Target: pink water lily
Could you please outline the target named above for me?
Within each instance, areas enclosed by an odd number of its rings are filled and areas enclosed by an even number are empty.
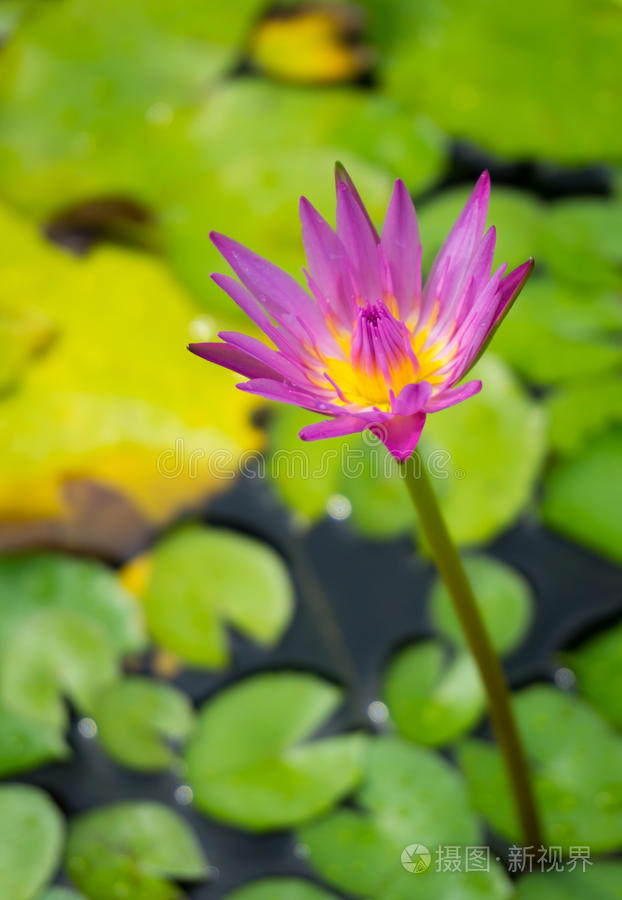
[[[228,237],[213,233],[211,238],[240,280],[217,274],[212,276],[274,345],[238,332],[220,332],[222,342],[190,344],[192,352],[249,378],[238,388],[267,398],[296,405],[330,417],[301,429],[300,438],[313,440],[372,430],[399,461],[408,458],[417,444],[427,416],[465,400],[481,390],[480,380],[462,381],[480,356],[531,273],[532,259],[507,274],[505,264],[491,274],[496,235],[493,226],[484,232],[490,191],[489,173],[483,172],[434,262],[423,289],[421,279],[421,243],[414,205],[402,180],[396,181],[380,237],[348,175],[337,167],[337,226],[335,232],[304,197],[299,204],[306,257],[308,292],[285,272]]]

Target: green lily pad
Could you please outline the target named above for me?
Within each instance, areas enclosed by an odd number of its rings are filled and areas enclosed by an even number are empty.
[[[130,4],[114,0],[94,18],[86,0],[60,0],[53,8],[36,3],[4,51],[0,73],[0,92],[6,116],[3,120],[3,185],[17,202],[38,213],[94,196],[134,194],[134,188],[156,178],[158,163],[163,178],[171,165],[163,151],[170,131],[184,126],[178,122],[199,102],[206,89],[218,76],[226,74],[237,62],[244,37],[261,4],[256,0],[235,0],[226,12],[217,4],[200,5],[184,0],[173,8],[157,0],[143,0]]]
[[[197,839],[183,819],[172,810],[160,804],[149,802],[127,802],[102,807],[78,816],[71,823],[67,847],[66,866],[73,882],[91,900],[108,900],[112,896],[126,896],[136,900],[180,900],[184,895],[174,881],[202,881],[208,877],[208,865]]]
[[[557,384],[576,379],[577,374],[597,376],[619,367],[622,359],[622,308],[616,295],[581,291],[560,286],[546,278],[535,278],[527,287],[513,308],[508,319],[494,339],[494,349],[522,375],[536,384]]]
[[[188,526],[167,537],[156,548],[144,598],[148,629],[157,642],[191,664],[222,668],[230,661],[226,626],[234,627],[262,645],[270,646],[277,642],[289,622],[293,609],[293,587],[285,563],[269,546],[255,539],[222,529]]]
[[[103,631],[110,643],[120,654],[139,650],[144,642],[142,622],[137,605],[112,572],[100,563],[49,553],[36,554],[4,557],[0,561],[0,646],[10,639],[14,628],[33,614],[58,609],[78,613],[89,618]]]
[[[186,751],[187,770],[196,805],[214,818],[256,831],[290,827],[325,812],[355,787],[361,776],[364,737],[357,734],[335,736],[306,742],[343,701],[341,691],[327,682],[308,674],[283,672],[256,675],[223,691],[204,705],[199,714],[197,726]]]
[[[620,900],[622,896],[622,866],[619,862],[596,859],[587,864],[584,871],[581,861],[577,862],[572,870],[536,874],[521,878],[518,882],[515,900],[583,900],[587,897],[591,900]]]
[[[417,743],[433,746],[441,746],[450,742],[472,728],[482,715],[485,708],[485,696],[478,672],[471,656],[465,652],[448,661],[445,648],[438,641],[428,640],[404,649],[391,661],[384,682],[384,696],[390,711],[392,721],[403,736]]]
[[[620,475],[620,460],[622,456],[622,428],[614,428],[593,440],[581,454],[561,462],[553,468],[546,478],[544,496],[541,508],[543,519],[548,526],[606,556],[617,562],[622,562],[622,524],[620,513],[622,506],[622,479]]]
[[[613,199],[571,198],[559,201],[550,207],[547,228],[543,235],[543,248],[548,266],[555,275],[569,282],[574,282],[584,288],[617,288],[619,284],[619,268],[622,261],[622,210],[619,196]]]
[[[607,719],[615,726],[622,729],[622,693],[619,688],[622,677],[622,625],[618,625],[590,639],[575,651],[564,654],[564,659],[575,672],[580,690],[587,700]]]
[[[516,648],[524,637],[532,615],[533,600],[530,587],[526,579],[509,566],[491,557],[481,556],[469,556],[463,562],[482,617],[494,647],[501,654],[506,654]],[[448,592],[443,582],[438,577],[429,596],[431,616],[436,628],[448,639],[459,646],[464,646],[466,641]]]
[[[14,631],[10,645],[4,650],[0,664],[0,697],[4,705],[17,712],[37,720],[54,729],[61,731],[66,725],[68,715],[62,697],[69,698],[78,710],[85,712],[92,708],[94,700],[100,690],[112,682],[118,675],[118,659],[105,634],[88,616],[62,609],[51,609],[32,616]]]
[[[44,726],[39,720],[28,717],[5,707],[0,707],[0,776],[4,777],[34,768],[48,761],[65,758],[70,753],[65,743],[55,728]]]
[[[532,765],[532,776],[547,845],[572,846],[589,845],[595,854],[622,847],[622,740],[589,706],[577,698],[547,685],[527,688],[515,696],[514,705],[519,727]],[[520,833],[503,765],[498,750],[485,742],[471,739],[464,742],[459,751],[460,762],[468,780],[472,799],[476,807],[496,830],[509,840],[518,841]]]
[[[335,895],[320,888],[306,880],[289,878],[267,878],[247,885],[226,896],[225,900],[335,900]]]
[[[595,159],[619,160],[620,140],[614,125],[619,113],[619,72],[614,54],[622,33],[622,14],[615,4],[568,4],[560,0],[543,5],[531,0],[517,7],[476,0],[447,0],[442,5],[431,3],[413,5],[406,0],[394,0],[381,6],[386,21],[379,36],[384,54],[380,61],[380,77],[387,90],[414,110],[425,112],[451,135],[467,139],[510,158],[553,158],[567,163]],[[577,67],[576,47],[580,45],[588,66]],[[376,0],[366,0],[366,5],[379,12]]]
[[[549,439],[552,448],[565,455],[574,455],[585,447],[595,437],[613,423],[622,424],[622,380],[616,373],[599,377],[597,387],[593,379],[565,384],[548,399],[547,406],[550,422]]]
[[[395,737],[382,737],[369,742],[365,781],[356,796],[357,809],[342,809],[300,830],[300,838],[307,847],[311,864],[329,884],[346,893],[371,897],[375,900],[405,900],[413,896],[413,891],[427,900],[458,896],[470,900],[480,897],[503,898],[510,896],[510,887],[504,874],[493,860],[490,872],[462,872],[452,873],[436,871],[436,849],[447,845],[474,846],[481,838],[478,824],[468,805],[465,787],[459,773],[434,753]],[[411,859],[414,849],[422,847],[429,852],[429,870],[418,874],[404,868],[402,861],[405,851]]]
[[[506,367],[495,357],[487,354],[470,374],[483,380],[483,389],[480,394],[463,403],[428,417],[423,433],[421,447],[424,460],[432,461],[439,452],[451,461],[433,481],[452,536],[460,545],[483,543],[511,525],[530,500],[541,466],[546,445],[545,421],[541,407],[527,397]]]
[[[178,758],[175,746],[186,740],[191,731],[193,722],[193,709],[186,695],[166,684],[150,679],[136,676],[122,679],[113,683],[98,696],[91,712],[97,723],[99,739],[109,755],[122,764],[139,770],[150,771],[168,767]]]
[[[64,831],[63,820],[57,808],[43,791],[35,787],[18,784],[0,785],[0,877],[3,896],[12,900],[34,900],[52,876],[60,860]]]

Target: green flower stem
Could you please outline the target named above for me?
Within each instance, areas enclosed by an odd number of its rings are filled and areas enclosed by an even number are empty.
[[[483,622],[457,549],[450,536],[420,454],[416,449],[413,457],[401,466],[417,513],[420,526],[428,542],[434,561],[451,597],[458,617],[481,676],[487,694],[490,717],[503,755],[522,829],[525,846],[540,846],[542,842],[541,830],[528,771],[527,760],[511,707],[509,690],[504,674]]]

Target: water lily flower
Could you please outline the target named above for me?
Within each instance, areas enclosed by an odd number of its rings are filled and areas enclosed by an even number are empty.
[[[303,196],[300,202],[303,244],[306,251],[308,292],[282,270],[230,238],[214,233],[210,237],[240,280],[217,274],[212,276],[268,338],[273,346],[238,332],[220,332],[222,342],[192,343],[189,350],[250,379],[238,385],[241,390],[311,410],[330,417],[301,429],[300,438],[314,440],[370,430],[380,438],[394,457],[405,461],[416,447],[428,414],[435,413],[475,395],[482,387],[480,380],[462,381],[491,339],[534,266],[531,259],[507,274],[505,264],[491,274],[496,235],[494,227],[484,230],[490,190],[489,174],[484,171],[438,254],[422,288],[420,235],[414,206],[403,181],[396,181],[380,237],[376,230],[348,174],[338,166],[336,232]]]

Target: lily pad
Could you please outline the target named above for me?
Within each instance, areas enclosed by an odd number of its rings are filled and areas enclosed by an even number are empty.
[[[564,847],[589,845],[594,853],[610,851],[622,847],[622,740],[587,704],[575,697],[549,686],[533,686],[515,695],[514,704],[519,726],[532,766],[532,776],[547,845]],[[464,742],[459,751],[460,762],[468,780],[472,799],[477,809],[500,834],[512,841],[518,841],[520,834],[503,765],[498,750],[490,744],[471,739]]]
[[[590,639],[576,650],[564,654],[564,658],[575,673],[581,693],[599,712],[615,726],[622,729],[622,693],[619,688],[622,677],[622,625],[618,625],[613,628]]]
[[[518,882],[515,900],[583,900],[587,897],[591,900],[619,900],[622,896],[622,863],[599,859],[588,862],[584,871],[582,861],[577,861],[573,869],[558,872],[540,873],[521,878]]]
[[[485,707],[485,695],[476,666],[468,653],[462,653],[449,661],[445,648],[437,641],[429,640],[404,649],[390,663],[384,682],[384,696],[390,711],[392,721],[403,736],[416,743],[432,746],[441,746],[452,741],[473,727],[482,715]]]
[[[495,357],[487,354],[472,372],[473,377],[482,379],[484,386],[480,394],[463,403],[428,417],[423,433],[421,445],[424,458],[429,459],[431,454],[441,452],[451,460],[450,468],[443,468],[442,477],[434,477],[434,484],[452,536],[460,545],[483,543],[511,525],[530,500],[542,464],[546,443],[545,420],[540,406],[527,397],[507,368]]]
[[[139,770],[150,771],[168,767],[178,758],[176,749],[190,734],[193,722],[193,709],[186,695],[166,684],[150,679],[136,676],[122,679],[113,683],[98,696],[91,712],[97,723],[99,739],[109,755],[122,764]]]
[[[512,893],[506,877],[493,860],[490,872],[436,872],[437,848],[448,845],[476,845],[481,836],[478,824],[468,805],[465,787],[459,773],[436,754],[395,737],[381,737],[369,743],[365,781],[356,796],[357,809],[342,809],[302,829],[299,837],[307,847],[311,864],[329,884],[346,893],[371,897],[375,900],[407,900],[414,892],[427,900],[456,897],[472,900],[479,897],[506,898]],[[403,854],[418,848],[428,853],[429,872],[414,873],[402,865]]]
[[[234,627],[262,645],[269,646],[277,642],[289,622],[293,609],[293,587],[285,563],[269,546],[255,539],[222,529],[188,526],[165,538],[155,550],[144,596],[144,605],[150,634],[159,644],[193,664],[220,668],[228,663],[230,655],[226,626]]]
[[[70,751],[56,729],[52,727],[45,727],[39,720],[28,717],[6,707],[0,707],[0,776],[4,777],[34,768],[46,762],[66,757]]]
[[[549,439],[552,448],[565,455],[575,455],[612,423],[622,425],[622,380],[617,373],[599,377],[596,390],[593,378],[565,384],[548,399],[547,405],[550,421]]]
[[[0,561],[0,647],[9,640],[16,625],[39,612],[52,611],[57,609],[78,613],[89,618],[106,636],[111,646],[120,654],[133,652],[141,648],[144,639],[142,621],[137,604],[111,571],[99,562],[50,553],[38,553],[29,555],[5,556]]]
[[[363,736],[355,734],[334,736],[308,742],[309,738],[336,709],[342,700],[341,690],[315,676],[299,673],[282,672],[257,675],[226,689],[204,705],[200,712],[196,729],[186,751],[189,784],[193,787],[196,805],[214,818],[252,830],[260,831],[297,825],[325,812],[357,786],[362,773]]]
[[[386,21],[379,36],[384,54],[380,66],[380,77],[387,90],[414,110],[425,112],[452,136],[465,138],[511,158],[552,158],[568,163],[596,159],[619,160],[620,139],[613,124],[618,117],[619,73],[614,55],[622,33],[622,15],[615,5],[568,4],[560,0],[543,5],[531,0],[517,7],[476,0],[447,0],[440,6],[435,3],[413,5],[406,0],[394,0],[381,6]],[[579,70],[575,51],[578,44],[589,64]],[[366,5],[379,12],[376,0],[366,0]]]
[[[336,900],[335,895],[324,890],[309,881],[291,878],[267,878],[247,885],[226,896],[225,900]]]
[[[66,864],[69,873],[76,886],[91,900],[108,900],[112,896],[126,896],[136,900],[181,900],[183,893],[174,881],[202,881],[208,877],[208,865],[197,839],[186,823],[172,810],[160,804],[148,802],[127,802],[102,807],[78,816],[71,823],[67,847]]]
[[[3,896],[12,900],[34,900],[52,876],[60,860],[64,831],[63,820],[57,808],[43,791],[35,787],[18,784],[0,785],[0,868]]]
[[[260,435],[247,419],[256,404],[231,388],[231,375],[215,366],[207,367],[186,351],[185,345],[203,323],[197,319],[198,311],[157,260],[125,250],[101,249],[82,260],[75,260],[46,244],[29,225],[0,207],[0,260],[5,274],[5,296],[36,307],[52,321],[57,339],[20,380],[20,389],[3,398],[0,420],[0,515],[4,519],[65,521],[76,515],[67,502],[66,485],[79,479],[94,482],[127,499],[135,507],[134,516],[162,523],[174,511],[198,502],[211,490],[227,488],[241,451],[259,447]]]
[[[622,524],[620,513],[622,506],[622,479],[620,475],[620,460],[622,456],[622,428],[616,427],[596,438],[578,455],[558,463],[546,478],[544,496],[541,509],[544,522],[553,529],[617,562],[622,562]]]
[[[533,600],[530,587],[525,578],[509,566],[491,557],[481,556],[469,556],[464,561],[465,569],[473,590],[482,617],[494,647],[501,654],[506,654],[516,648],[524,637],[532,615]],[[432,619],[439,632],[458,646],[465,646],[466,640],[454,610],[452,601],[443,582],[437,577],[429,598]]]
[[[584,290],[580,292],[557,284],[546,278],[536,278],[530,283],[513,308],[507,323],[499,331],[494,340],[494,349],[522,375],[536,384],[557,384],[576,379],[577,374],[597,376],[618,368],[622,360],[622,308],[616,295]]]
[[[60,609],[54,609],[33,615],[14,631],[10,645],[4,650],[0,664],[0,696],[4,705],[17,712],[37,720],[60,732],[66,725],[68,715],[62,697],[67,697],[82,713],[90,710],[99,691],[108,685],[118,676],[118,659],[104,632],[87,617],[78,613]]]

